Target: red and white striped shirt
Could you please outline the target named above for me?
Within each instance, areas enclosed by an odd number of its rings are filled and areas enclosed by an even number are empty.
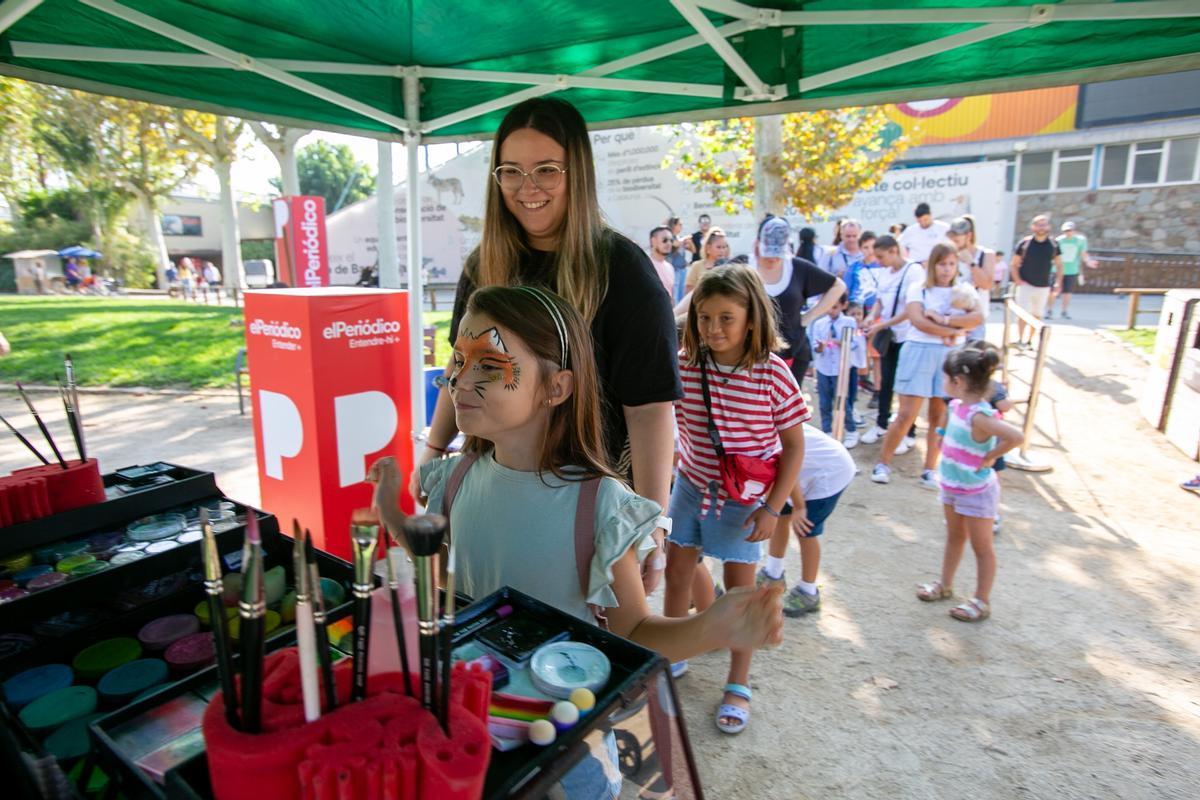
[[[709,361],[707,370],[713,418],[726,453],[766,459],[782,449],[779,432],[811,420],[811,413],[789,368],[779,356],[771,354],[768,360],[730,373]],[[705,494],[700,515],[706,514],[715,498],[718,514],[727,496],[722,488],[714,495],[709,486],[721,484],[719,460],[707,430],[707,417],[701,385],[701,369],[687,364],[682,351],[679,355],[679,368],[684,390],[684,397],[675,404],[680,450],[679,473]]]

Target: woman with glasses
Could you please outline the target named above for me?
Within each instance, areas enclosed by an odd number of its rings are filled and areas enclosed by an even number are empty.
[[[482,235],[479,247],[468,257],[458,285],[450,329],[450,340],[454,343],[470,295],[485,286],[541,285],[567,299],[590,324],[604,394],[605,434],[610,467],[631,480],[636,493],[667,507],[673,458],[673,401],[682,396],[676,353],[676,334],[669,299],[644,250],[604,223],[598,200],[590,139],[582,115],[567,102],[552,98],[534,98],[516,106],[505,116],[494,137]],[[420,464],[442,456],[456,433],[454,410],[447,391],[441,390]],[[666,564],[662,541],[667,531],[661,527],[654,534],[660,550],[646,558],[646,590],[653,591]],[[410,490],[417,496],[417,485],[410,482]]]

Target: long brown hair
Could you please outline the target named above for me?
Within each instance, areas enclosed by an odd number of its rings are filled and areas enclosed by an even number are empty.
[[[557,98],[532,98],[510,109],[495,133],[489,170],[494,171],[499,164],[501,146],[508,136],[520,129],[531,128],[549,137],[562,146],[566,154],[566,211],[553,260],[551,289],[567,300],[590,323],[598,311],[608,287],[608,260],[606,256],[609,232],[603,221],[597,196],[594,166],[589,136],[582,116],[571,104]],[[530,250],[525,231],[505,205],[501,188],[492,180],[488,180],[482,239],[479,246],[468,258],[464,269],[476,287],[516,285],[519,281],[518,267],[521,254]]]
[[[788,346],[778,331],[774,303],[768,298],[760,277],[754,269],[736,262],[715,267],[702,275],[692,295],[683,336],[683,348],[687,365],[699,366],[706,353],[698,327],[698,305],[713,296],[724,296],[746,308],[749,328],[745,344],[746,351],[738,366],[744,368],[767,361],[771,353]]]
[[[540,474],[550,473],[561,480],[576,481],[597,477],[617,477],[605,465],[601,411],[601,391],[590,332],[581,315],[563,298],[548,291],[526,287],[488,287],[476,291],[468,301],[467,312],[485,315],[521,340],[537,359],[542,390],[549,396],[552,377],[560,370],[563,359],[558,323],[543,301],[552,305],[564,323],[567,346],[566,368],[574,374],[574,389],[566,401],[551,408],[548,428],[539,453],[538,470]],[[463,448],[468,452],[486,453],[494,448],[493,442],[469,435]],[[564,473],[564,467],[576,468]]]
[[[926,288],[937,288],[936,265],[948,257],[953,256],[957,260],[958,249],[954,244],[948,241],[939,241],[932,249],[926,265]],[[957,275],[951,281],[951,286],[957,279]]]

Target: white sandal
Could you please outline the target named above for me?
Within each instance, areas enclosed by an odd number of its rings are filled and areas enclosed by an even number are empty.
[[[724,733],[732,735],[740,733],[747,727],[750,714],[749,709],[734,705],[722,703],[717,709],[715,721],[718,729]],[[750,702],[752,698],[752,691],[748,686],[734,683],[727,683],[724,688],[725,693],[734,695]],[[726,718],[732,718],[738,721],[732,724],[722,721]]]

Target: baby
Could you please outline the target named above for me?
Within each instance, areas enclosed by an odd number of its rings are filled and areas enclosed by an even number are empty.
[[[936,310],[927,308],[926,313],[927,318],[938,320],[945,316],[963,316],[977,310],[980,302],[978,294],[973,286],[964,282],[958,282],[951,287],[950,300],[950,308],[944,315]],[[961,335],[943,337],[944,344],[953,345],[961,340]]]

